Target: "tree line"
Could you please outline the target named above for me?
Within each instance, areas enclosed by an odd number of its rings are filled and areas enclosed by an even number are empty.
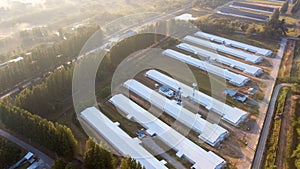
[[[294,104],[293,106],[295,113],[295,118],[292,123],[293,129],[293,143],[290,148],[291,148],[292,152],[292,154],[290,156],[291,159],[290,159],[293,163],[291,165],[297,168],[300,168],[300,116],[299,118],[300,112],[300,99],[297,99],[296,102],[295,106]]]
[[[278,38],[285,32],[282,29],[283,23],[279,20],[280,14],[280,13],[279,9],[276,9],[273,13],[268,22],[264,24],[264,27],[262,32],[262,36],[270,37],[274,37]]]
[[[288,87],[284,87],[281,91],[278,97],[275,108],[275,113],[273,119],[274,121],[271,128],[268,140],[266,147],[266,152],[265,163],[263,168],[268,169],[272,169],[276,168],[276,159],[278,147],[279,139],[281,124],[281,120],[279,117],[280,113],[282,115],[283,111],[284,113],[284,108],[288,93],[290,90],[290,88]]]
[[[48,76],[42,83],[23,90],[22,92],[17,95],[15,101],[16,105],[26,110],[23,110],[19,108],[14,108],[10,110],[3,105],[2,106],[5,111],[1,111],[3,117],[10,120],[3,120],[12,130],[32,138],[36,142],[46,147],[60,155],[66,158],[66,154],[62,154],[60,147],[64,147],[69,144],[66,142],[58,142],[53,140],[46,140],[46,138],[53,137],[59,137],[61,134],[57,136],[55,133],[59,133],[62,131],[52,132],[48,133],[49,129],[56,130],[60,130],[62,125],[55,123],[55,124],[39,117],[39,116],[30,114],[28,118],[23,117],[24,112],[30,111],[35,114],[42,115],[47,113],[60,112],[65,100],[69,99],[72,95],[72,91],[73,65],[71,65],[55,71]],[[116,69],[120,62],[129,55],[139,50],[145,49],[165,37],[164,35],[146,34],[141,34],[130,37],[114,45],[101,63],[98,70],[96,82],[100,84],[101,94],[109,95],[110,91],[107,85],[110,85],[111,79],[115,69]],[[116,164],[110,153],[109,153],[91,141],[87,141],[88,148],[84,155],[84,165],[86,169],[103,168],[115,168]],[[134,167],[138,169],[143,167],[134,160],[128,157],[123,159],[120,165],[122,169],[128,169]],[[75,167],[70,163],[66,163],[64,159],[57,159],[54,166],[56,169],[60,168],[65,169]],[[25,134],[26,130],[30,130],[30,133],[35,133],[38,128],[39,132],[33,136]],[[69,155],[75,155],[71,153],[71,147],[65,148]],[[10,116],[6,118],[7,111],[12,112]],[[14,117],[20,115],[19,110],[22,110],[21,117]],[[35,119],[28,122],[23,119]],[[72,146],[73,150],[78,146]],[[49,136],[49,134],[54,134],[53,136]],[[19,123],[21,125],[14,126]],[[43,126],[47,126],[44,130]],[[70,141],[74,139],[66,139]],[[21,126],[26,126],[25,128]]]
[[[0,102],[0,121],[4,124],[6,128],[19,134],[27,138],[36,143],[45,147],[61,156],[65,157],[65,158],[69,159],[73,158],[78,150],[77,140],[75,138],[71,130],[67,127],[63,125],[46,120],[37,115],[34,115],[27,111],[18,107],[12,106],[7,103]]]
[[[45,147],[63,157],[56,159],[53,169],[72,169],[77,167],[71,162],[65,162],[72,160],[78,149],[77,142],[70,129],[65,126],[55,123],[49,121],[20,108],[7,105],[3,103],[0,103],[0,118],[7,128],[20,134]],[[64,83],[66,79],[72,80],[73,67],[70,68],[65,68],[56,71],[52,74],[41,84],[34,86],[30,89],[26,89],[17,96],[17,102],[22,101],[20,105],[27,103],[28,109],[32,109],[36,111],[42,110],[44,105],[44,109],[50,108],[45,103],[50,104],[53,102],[52,98],[62,98],[66,93],[71,94],[71,91],[67,92],[63,90],[69,90],[71,86],[71,83]],[[122,158],[121,164],[116,162],[118,158],[114,156],[100,145],[89,139],[87,142],[87,149],[83,156],[84,168],[89,169],[113,169],[119,166],[123,169],[130,169],[134,168],[139,169],[144,169],[142,165],[130,157]],[[51,101],[46,101],[48,97]],[[38,104],[42,104],[39,107]],[[36,105],[39,108],[35,108]]]
[[[16,96],[15,100],[15,104],[20,107],[29,111],[35,114],[41,115],[43,116],[47,114],[51,114],[55,112],[60,112],[64,107],[66,102],[72,99],[72,84],[73,66],[66,67],[56,70],[47,77],[42,83],[23,90]]]
[[[21,157],[22,150],[18,146],[4,138],[0,137],[0,168],[8,168],[20,159]]]
[[[298,12],[300,9],[300,0],[297,0],[293,6],[291,10],[291,13],[294,14],[298,13]]]
[[[291,9],[291,13],[294,14],[298,13],[298,12],[300,9],[300,0],[293,0],[292,4],[293,3],[294,4]],[[289,0],[286,0],[281,7],[280,12],[282,13],[286,13],[288,11],[289,5]]]
[[[84,168],[87,169],[115,169],[119,167],[121,169],[146,169],[141,164],[134,159],[130,157],[125,157],[121,158],[121,163],[117,161],[119,161],[119,157],[111,155],[113,154],[105,149],[104,149],[102,145],[98,144],[92,139],[87,139],[86,144],[87,148],[84,154]],[[55,161],[54,166],[53,164],[52,169],[71,169],[76,168],[71,164],[73,163],[69,163],[65,162],[65,160],[61,158],[57,158]]]
[[[23,81],[34,77],[37,75],[42,75],[42,74],[52,70],[68,61],[69,61],[77,56],[85,43],[92,34],[98,30],[99,30],[99,26],[94,26],[96,27],[81,28],[76,32],[72,35],[69,36],[67,40],[62,41],[49,46],[42,45],[32,50],[31,55],[24,57],[24,60],[16,63],[12,63],[7,66],[0,69],[0,92],[10,88]]]
[[[295,97],[291,99],[291,109],[290,114],[291,124],[287,130],[288,136],[287,134],[286,149],[286,158],[287,158],[285,166],[292,169],[295,168],[300,168],[300,100],[299,96],[300,92],[300,85],[295,83],[296,84],[292,84],[291,88],[292,94],[297,97]]]
[[[87,139],[87,150],[84,155],[84,168],[89,169],[113,169],[118,168],[115,166],[120,166],[120,169],[146,169],[141,164],[134,159],[130,157],[123,157],[120,164],[117,164],[116,159],[118,158],[113,156],[111,152],[109,152],[100,145],[95,142],[95,141],[91,139]]]
[[[289,0],[286,0],[283,4],[280,9],[280,12],[284,14],[288,11],[289,4]]]
[[[253,24],[252,22],[245,20],[241,21],[240,19],[236,20],[233,20],[232,17],[216,17],[213,15],[211,15],[205,18],[201,18],[193,22],[197,27],[203,31],[208,32],[215,34],[215,32],[217,32],[227,34],[232,34],[239,31],[244,32],[247,34],[245,35],[251,36],[254,34],[263,38],[266,38],[279,39],[279,37],[287,31],[287,29],[284,24],[286,24],[284,22],[279,20],[280,13],[279,9],[276,9],[270,18],[270,20],[262,25],[262,28],[257,28],[257,24]]]
[[[284,164],[286,168],[294,169],[295,168],[300,168],[300,117],[299,119],[300,113],[300,100],[298,96],[300,95],[300,79],[299,68],[300,70],[299,59],[300,49],[299,42],[296,42],[295,50],[294,55],[290,56],[289,57],[288,55],[289,59],[293,59],[293,65],[292,63],[291,73],[286,74],[286,78],[285,76],[281,78],[277,79],[280,83],[284,83],[283,82],[292,84],[291,89],[291,107],[291,111],[287,113],[289,113],[289,117],[291,124],[292,125],[289,125],[287,129],[283,129],[287,132],[287,137],[285,149],[285,156]],[[267,154],[267,156],[272,156],[273,161],[276,157],[276,153],[272,152]],[[285,112],[282,111],[283,115],[283,118],[287,118],[288,116],[285,117]],[[276,147],[278,146],[274,143],[272,147]],[[274,132],[278,132],[279,128],[274,128],[273,130],[277,129],[278,130]],[[278,122],[281,120],[277,119],[274,123]],[[273,167],[274,166],[274,162],[273,163]],[[284,107],[284,105],[281,106]]]
[[[87,150],[84,155],[84,168],[89,169],[113,169],[115,168],[114,159],[111,153],[107,151],[91,139],[90,138],[87,142]]]
[[[39,84],[23,90],[17,95],[15,99],[15,103],[17,106],[36,114],[40,115],[44,117],[48,114],[62,111],[68,101],[72,100],[72,81],[73,75],[74,65],[72,64],[58,70],[56,70],[47,77],[43,82]],[[104,98],[110,95],[110,86],[112,77],[115,70],[120,63],[128,56],[132,53],[139,50],[144,49],[152,45],[154,42],[159,40],[164,37],[163,35],[145,34],[133,36],[122,41],[113,46],[110,51],[104,58],[99,67],[97,74],[96,82],[101,84],[99,88],[101,89],[100,94],[101,98]],[[97,55],[96,57],[90,57],[93,63],[94,59],[98,59]],[[90,71],[86,71],[86,76],[89,76]]]
[[[42,83],[35,85],[25,89],[18,94],[15,99],[15,103],[18,107],[9,108],[2,103],[0,107],[0,117],[8,128],[29,138],[33,141],[48,148],[62,157],[69,157],[66,159],[71,159],[76,152],[77,146],[77,142],[69,128],[56,123],[55,124],[38,116],[61,111],[65,100],[71,99],[72,93],[72,82],[74,65],[70,65],[55,71],[45,78]],[[156,41],[164,37],[163,35],[146,34],[142,35],[137,35],[124,40],[115,45],[105,57],[98,71],[97,79],[98,84],[104,80],[110,82],[112,75],[114,71],[122,60],[133,52],[149,47]],[[97,144],[89,140],[87,143],[87,150],[84,154],[84,168],[91,169],[103,168],[107,169],[111,168],[115,168],[116,164],[113,156]],[[143,167],[134,160],[128,157],[122,160],[122,165],[118,164],[123,169],[128,169],[134,167],[138,169]],[[74,168],[72,163],[65,162],[66,158],[60,158],[55,161],[54,169],[69,169]],[[101,90],[107,90],[106,95],[110,95],[110,90],[104,88]],[[31,112],[38,115],[32,115]]]
[[[105,57],[103,59],[100,65],[97,73],[97,77],[96,82],[101,83],[105,82],[106,84],[110,84],[114,72],[117,67],[123,60],[124,59],[131,54],[137,51],[145,49],[149,47],[166,36],[162,35],[158,35],[152,34],[148,33],[150,34],[139,34],[125,39],[119,42],[111,48],[109,53],[107,53]]]

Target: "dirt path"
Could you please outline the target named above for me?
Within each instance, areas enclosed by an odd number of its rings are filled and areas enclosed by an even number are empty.
[[[287,158],[286,155],[286,146],[288,134],[288,129],[290,126],[291,122],[290,115],[292,110],[291,107],[291,102],[292,98],[288,96],[287,100],[286,100],[284,109],[283,116],[281,123],[279,138],[279,142],[277,154],[276,159],[276,166],[281,169],[284,169],[284,163]]]
[[[264,158],[264,153],[267,141],[271,126],[271,122],[273,118],[273,115],[275,111],[275,106],[280,89],[285,86],[290,86],[290,84],[282,83],[284,84],[279,84],[274,88],[271,100],[269,104],[269,109],[268,109],[264,124],[264,128],[263,126],[261,133],[261,136],[258,143],[255,156],[253,162],[252,167],[253,169],[257,169],[261,168],[262,164],[263,164],[263,160],[260,160]]]
[[[284,52],[286,48],[287,39],[283,37],[280,43],[280,47],[277,53],[277,55],[274,59],[270,59],[270,63],[272,63],[273,67],[272,72],[270,72],[270,76],[274,78],[274,79],[269,81],[270,82],[266,82],[266,85],[269,86],[265,91],[265,99],[261,102],[260,103],[260,112],[258,118],[256,127],[252,129],[254,133],[260,133],[258,134],[251,134],[252,138],[254,137],[258,137],[258,142],[254,139],[248,141],[248,146],[251,146],[254,150],[255,152],[251,168],[254,169],[260,169],[262,165],[263,162],[264,152],[268,136],[273,113],[274,113],[274,108],[276,99],[279,92],[279,89],[283,86],[288,84],[283,84],[277,85],[274,89],[275,82],[274,80],[277,76],[279,72],[278,72]],[[239,168],[245,168],[243,166]]]
[[[283,78],[286,77],[286,76],[291,74],[292,67],[293,63],[293,59],[295,46],[295,40],[289,40],[286,47],[286,53],[284,55],[282,62],[282,67],[279,74],[279,77]]]

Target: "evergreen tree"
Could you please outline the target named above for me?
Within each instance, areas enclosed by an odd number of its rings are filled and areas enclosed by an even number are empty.
[[[71,164],[73,163],[68,163],[68,164],[63,160],[65,159],[60,158],[56,158],[58,159],[55,159],[54,165],[50,168],[53,169],[72,169],[75,167]]]
[[[264,25],[263,34],[264,36],[271,37],[277,37],[281,34],[280,27],[280,23],[279,18],[280,14],[279,9],[276,9],[272,15],[269,22],[268,22]]]
[[[47,120],[40,117],[41,116],[34,115],[27,111],[18,107],[13,106],[6,104],[0,102],[0,119],[3,124],[9,129],[25,137],[30,138],[34,142],[38,144],[46,147],[59,155],[60,155],[67,159],[72,159],[78,150],[77,140],[75,138],[70,129],[63,125],[57,123],[55,124]]]
[[[98,144],[96,143],[91,139],[90,139],[88,140],[87,141],[87,150],[84,155],[84,167],[87,169],[114,169],[114,160],[112,154],[104,149]]]
[[[278,24],[279,20],[279,18],[280,14],[279,9],[276,9],[273,13],[269,22],[272,26],[276,26]]]
[[[285,14],[287,12],[289,4],[289,0],[286,0],[285,4],[284,2],[280,10],[281,13]]]
[[[74,169],[75,168],[72,163],[68,163],[65,167],[65,169]]]
[[[71,98],[72,92],[72,83],[73,67],[68,68],[63,68],[59,70],[54,71],[52,74],[47,77],[45,81],[38,85],[33,86],[32,88],[28,88],[24,90],[17,95],[15,99],[16,105],[31,112],[42,116],[48,114],[50,114],[63,109],[64,102]]]
[[[7,168],[16,162],[21,158],[21,149],[16,145],[1,137],[0,138],[0,168]]]
[[[122,159],[120,169],[145,169],[145,167],[144,167],[138,162],[134,159],[130,157],[126,157]]]
[[[297,0],[293,7],[292,8],[291,13],[293,14],[297,13],[300,9],[300,0]]]
[[[53,169],[65,169],[66,165],[67,165],[62,158],[57,158],[56,160],[55,158],[54,165],[50,168]]]
[[[293,151],[292,157],[295,158],[295,164],[296,168],[300,168],[300,144],[298,144],[296,150]]]
[[[83,28],[79,29],[67,38],[69,39],[59,42],[58,42],[49,47],[50,46],[44,46],[42,45],[37,47],[32,50],[32,54],[30,56],[26,56],[23,60],[17,63],[12,63],[8,66],[0,68],[0,92],[10,88],[23,81],[29,79],[46,72],[51,71],[60,65],[61,65],[68,61],[77,57],[79,53],[83,46],[92,34],[99,30],[99,26],[93,26],[95,27]],[[27,36],[26,32],[22,32],[22,36]],[[35,31],[39,33],[39,30]]]

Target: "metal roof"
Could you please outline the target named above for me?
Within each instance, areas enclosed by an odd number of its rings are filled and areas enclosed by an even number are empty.
[[[119,109],[130,117],[131,117],[140,124],[148,130],[145,130],[151,134],[154,134],[162,141],[177,152],[176,155],[181,158],[183,155],[187,158],[192,161],[194,169],[214,169],[222,167],[227,162],[223,159],[217,155],[210,151],[208,152],[197,145],[175,130],[141,107],[123,95],[119,94],[112,97],[109,101],[113,104]]]
[[[29,152],[23,157],[27,160],[28,160],[34,156],[35,155],[31,152]]]
[[[196,67],[209,73],[211,73],[227,80],[232,84],[239,87],[245,85],[249,80],[249,78],[239,74],[237,74],[228,70],[211,64],[192,57],[176,51],[174,50],[168,49],[162,52],[165,55],[170,57],[181,61],[188,64]]]
[[[258,14],[254,13],[247,12],[239,10],[232,8],[226,7],[224,7],[220,9],[216,12],[219,14],[228,15],[232,16],[237,17],[245,18],[259,21],[266,22],[270,20],[270,17],[268,16]]]
[[[200,114],[195,114],[179,105],[178,105],[176,101],[172,100],[172,101],[163,96],[146,86],[137,81],[132,79],[125,82],[123,86],[140,96],[144,99],[149,102],[154,106],[162,110],[175,119],[190,128],[196,132],[200,134],[199,138],[213,146],[222,141],[229,131],[221,127],[216,124],[211,123],[202,118]]]
[[[132,138],[119,127],[118,124],[113,122],[109,119],[95,107],[89,107],[81,112],[81,118],[83,119],[101,135],[105,139],[124,156],[129,156],[135,159],[143,165],[146,169],[168,169],[163,163],[156,159],[156,158],[140,145],[140,141],[136,138]]]
[[[252,54],[251,54],[247,52],[222,45],[210,42],[211,41],[204,40],[191,36],[187,36],[183,38],[184,41],[198,45],[215,50],[219,52],[225,53],[233,56],[244,60],[248,62],[255,63],[257,63],[261,61],[263,57]]]
[[[229,89],[225,89],[225,94],[231,96],[232,97],[236,95],[238,93],[236,91]]]
[[[272,51],[267,49],[262,48],[247,44],[232,40],[218,36],[202,32],[198,31],[200,32],[195,33],[194,35],[205,39],[220,43],[225,42],[227,44],[240,49],[252,52],[265,56],[270,56],[272,53]]]
[[[269,13],[273,13],[275,10],[275,8],[271,7],[258,5],[249,3],[238,2],[234,2],[229,6],[231,7],[245,9],[257,11]]]
[[[213,52],[208,51],[198,47],[185,43],[180,43],[182,44],[177,45],[177,48],[190,52],[199,56],[207,58],[207,59],[215,61],[222,64],[226,65],[244,72],[253,76],[256,76],[262,73],[263,73],[263,69],[262,69],[258,67],[254,66],[241,62]]]
[[[145,75],[155,81],[162,84],[167,85],[175,91],[177,91],[179,87],[180,89],[181,87],[182,96],[185,97],[189,98],[194,98],[196,102],[197,102],[203,106],[207,108],[205,109],[211,110],[221,115],[224,120],[233,125],[236,126],[240,123],[247,117],[247,113],[244,111],[238,108],[234,107],[232,107],[222,102],[203,93],[199,91],[195,91],[195,96],[193,97],[193,92],[194,94],[193,88],[182,83],[155,70],[148,70]]]

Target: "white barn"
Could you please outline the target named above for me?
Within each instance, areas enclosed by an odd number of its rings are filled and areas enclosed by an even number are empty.
[[[236,69],[253,76],[258,76],[264,72],[261,68],[251,65],[235,60],[219,54],[211,52],[195,46],[186,43],[182,43],[178,45],[177,44],[177,48],[181,49],[185,51],[190,52],[199,56],[203,57],[207,59],[212,60],[217,62],[228,66]]]
[[[247,51],[261,55],[266,56],[266,57],[271,56],[273,52],[270,50],[258,47],[251,45],[250,45],[236,41],[225,38],[218,36],[206,33],[200,31],[194,34],[194,35],[208,40],[220,43],[224,43],[225,41],[225,44]]]
[[[208,110],[211,110],[221,115],[223,120],[235,126],[237,126],[246,119],[248,115],[247,114],[246,112],[238,108],[234,107],[232,107],[222,102],[203,93],[199,91],[196,91],[194,97],[193,94],[194,92],[192,87],[186,85],[174,79],[159,72],[155,70],[150,70],[146,72],[145,76],[161,84],[168,86],[175,91],[177,91],[179,87],[180,89],[181,87],[182,96],[190,99],[194,98],[195,101],[203,106]]]
[[[216,124],[211,123],[202,118],[200,114],[195,114],[179,105],[173,99],[172,101],[163,96],[151,89],[137,81],[132,79],[125,82],[123,86],[135,93],[144,99],[149,102],[154,106],[162,110],[172,117],[191,129],[200,134],[199,137],[201,139],[212,146],[214,146],[221,142],[228,134],[228,131]]]
[[[206,62],[200,60],[184,54],[170,49],[168,49],[162,52],[165,55],[183,62],[196,67],[209,73],[211,73],[227,80],[232,84],[239,87],[244,86],[249,80],[249,78],[239,74],[237,74],[226,69],[224,69]]]
[[[146,132],[157,137],[171,148],[177,152],[176,155],[180,158],[184,156],[194,164],[191,168],[198,169],[217,169],[221,168],[226,164],[225,160],[220,157],[211,151],[207,151],[203,149],[169,126],[135,103],[123,95],[119,94],[112,97],[109,101],[128,116],[133,119],[139,123],[146,128]]]
[[[140,145],[140,140],[136,138],[132,138],[120,128],[118,123],[114,123],[109,119],[95,107],[89,107],[81,112],[81,118],[86,122],[102,136],[105,140],[109,142],[109,144],[117,150],[124,156],[129,156],[137,160],[143,166],[147,169],[167,169],[163,162],[157,159],[150,153]]]
[[[248,62],[256,64],[262,61],[262,57],[257,55],[252,54],[247,52],[222,45],[218,44],[191,36],[187,36],[182,39],[185,41],[191,43],[208,48],[233,56],[244,60]]]

